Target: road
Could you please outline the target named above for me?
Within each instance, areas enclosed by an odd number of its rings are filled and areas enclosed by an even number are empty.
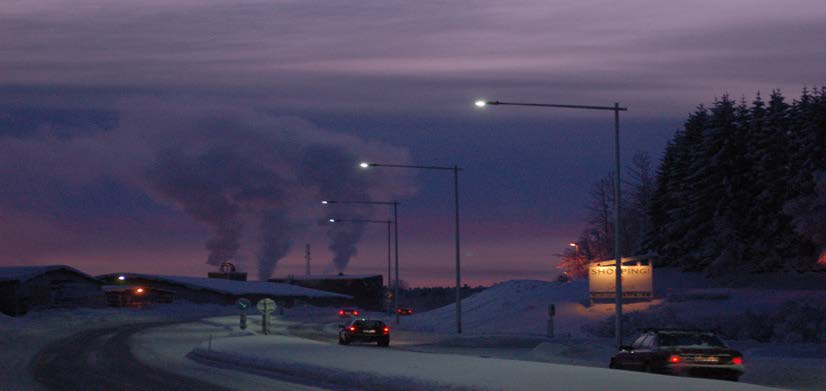
[[[121,390],[136,391],[140,390],[153,391],[172,389],[178,390],[223,391],[228,389],[205,382],[148,366],[135,359],[128,343],[130,337],[136,333],[146,329],[171,324],[170,323],[148,323],[89,330],[81,332],[53,343],[36,355],[32,363],[32,371],[37,381],[54,390]]]
[[[32,372],[38,382],[52,390],[160,391],[164,390],[221,391],[235,389],[269,389],[307,391],[319,389],[285,381],[199,365],[183,358],[183,354],[145,357],[136,357],[136,348],[132,346],[137,338],[167,338],[173,342],[165,343],[164,347],[178,351],[187,351],[207,338],[209,334],[221,332],[221,326],[202,321],[189,322],[158,322],[124,325],[83,331],[48,345],[35,356],[31,363]],[[158,365],[146,364],[155,361]]]
[[[161,322],[136,324],[84,331],[50,344],[37,355],[32,363],[32,371],[39,382],[53,390],[285,390],[294,391],[347,390],[416,390],[423,389],[485,390],[490,389],[527,390],[544,389],[549,383],[570,391],[612,388],[619,390],[662,389],[704,390],[722,386],[720,382],[698,379],[688,379],[584,367],[440,353],[427,353],[411,350],[419,341],[407,343],[396,339],[392,348],[379,348],[374,345],[340,346],[335,343],[335,323],[315,323],[279,321],[273,323],[275,335],[263,335],[238,328],[234,316],[183,322]],[[763,388],[740,384],[725,383],[725,388],[733,390],[758,390]],[[253,320],[250,326],[254,329],[260,326]]]

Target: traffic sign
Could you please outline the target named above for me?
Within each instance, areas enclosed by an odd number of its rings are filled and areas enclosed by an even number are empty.
[[[251,301],[245,298],[240,298],[237,302],[238,307],[243,310],[244,310],[248,309],[251,305]]]
[[[272,299],[266,298],[259,301],[256,306],[259,312],[263,314],[270,314],[276,310],[276,303]]]

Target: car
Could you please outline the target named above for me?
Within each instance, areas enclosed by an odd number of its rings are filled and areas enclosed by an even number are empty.
[[[398,308],[397,310],[397,314],[402,315],[412,315],[413,313],[413,309],[411,308]]]
[[[713,332],[693,330],[656,329],[652,330],[644,330],[631,346],[621,346],[619,351],[610,361],[609,367],[613,369],[621,369],[682,376],[692,376],[714,378],[733,381],[737,381],[744,373],[743,355],[738,351],[730,348]]]
[[[339,325],[340,329],[338,343],[342,345],[347,345],[353,342],[375,342],[382,347],[388,347],[390,342],[390,329],[384,322],[377,320],[370,320],[362,318],[356,318],[344,325]]]
[[[339,317],[355,317],[359,315],[359,310],[354,308],[341,308],[338,313]]]

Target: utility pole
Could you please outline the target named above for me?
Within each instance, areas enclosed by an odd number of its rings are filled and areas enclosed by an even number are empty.
[[[311,245],[308,243],[305,248],[305,252],[306,270],[306,275],[311,275]]]

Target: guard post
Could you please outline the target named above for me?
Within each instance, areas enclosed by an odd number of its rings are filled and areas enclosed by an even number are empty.
[[[241,298],[236,302],[240,310],[240,324],[239,326],[241,330],[245,330],[247,327],[247,311],[251,304],[249,300],[245,298]]]
[[[260,300],[257,304],[257,308],[262,315],[262,333],[266,335],[269,334],[269,326],[271,314],[276,310],[276,303],[272,299],[267,298]]]

